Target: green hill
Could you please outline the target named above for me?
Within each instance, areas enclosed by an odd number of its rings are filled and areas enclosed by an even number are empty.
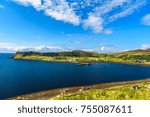
[[[36,55],[47,56],[51,57],[58,56],[63,56],[78,57],[96,57],[100,55],[98,53],[90,52],[83,51],[79,50],[73,50],[75,51],[67,52],[46,52],[44,53],[31,51],[27,52],[17,52],[16,55],[18,54],[22,54],[23,56]]]
[[[35,60],[49,61],[54,62],[71,62],[75,63],[88,62],[116,62],[120,63],[135,64],[141,64],[150,65],[150,49],[143,50],[141,49],[136,49],[138,50],[134,50],[122,52],[110,54],[102,54],[94,52],[88,52],[79,50],[75,50],[70,52],[48,52],[44,53],[36,52],[18,52],[12,57],[15,59]]]

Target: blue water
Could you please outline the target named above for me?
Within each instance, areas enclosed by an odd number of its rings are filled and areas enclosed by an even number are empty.
[[[135,80],[147,78],[150,78],[150,67],[146,66],[127,65],[123,64],[111,63],[101,63],[93,64],[89,66],[79,66],[75,64],[51,63],[53,62],[30,61],[22,60],[14,60],[9,57],[13,54],[0,54],[0,99],[4,99],[10,97],[16,96],[29,93],[34,92],[50,89],[75,86],[86,85],[87,85],[110,82],[122,81]]]

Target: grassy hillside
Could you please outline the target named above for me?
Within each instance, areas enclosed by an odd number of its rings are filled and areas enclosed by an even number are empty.
[[[140,87],[138,88],[140,89],[136,90],[132,87],[136,85],[129,85],[116,87],[108,89],[93,90],[89,91],[82,91],[82,89],[77,93],[73,94],[69,94],[65,95],[64,93],[64,95],[62,94],[52,98],[50,99],[55,100],[150,100],[150,83],[141,83],[137,85]]]
[[[92,52],[88,52],[77,50],[70,52],[49,52],[45,53],[33,52],[17,52],[14,56],[13,58],[16,59],[36,60],[48,61],[57,62],[117,62],[121,63],[136,64],[145,64],[150,65],[150,49],[144,50],[138,49],[140,50],[135,50],[118,53],[110,54],[101,54]]]

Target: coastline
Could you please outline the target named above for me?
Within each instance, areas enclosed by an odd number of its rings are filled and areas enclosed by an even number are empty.
[[[47,53],[40,53],[29,52],[25,53],[17,53],[13,58],[13,59],[18,60],[40,61],[47,62],[62,63],[71,64],[75,64],[81,66],[85,65],[89,65],[99,63],[103,63],[122,64],[129,65],[146,66],[150,66],[150,63],[148,58],[147,60],[148,55],[146,55],[146,58],[143,54],[142,56],[132,55],[128,56],[128,54],[124,56],[116,55],[104,55],[100,54],[97,56],[83,56],[78,53],[78,56],[74,56],[72,55],[68,56],[64,54],[65,55],[58,55],[61,53],[54,53],[57,55],[53,56],[49,56],[45,54]],[[15,97],[9,99],[20,100],[42,100],[57,99],[57,97],[59,97],[58,99],[61,99],[63,94],[63,96],[72,95],[78,95],[82,92],[88,92],[98,90],[112,89],[117,87],[119,93],[119,87],[123,87],[129,85],[134,85],[146,82],[150,83],[150,78],[149,79],[130,81],[115,82],[109,83],[105,83],[87,86],[82,86],[63,88],[55,89],[33,93],[25,95]],[[130,89],[132,89],[133,86],[128,87],[129,89],[132,92]],[[146,91],[148,90],[148,95],[150,94],[148,89],[146,89]],[[145,95],[144,93],[141,94]],[[84,53],[88,54],[85,52],[84,52]],[[141,93],[137,94],[140,95],[140,94]],[[68,53],[71,54],[73,53]],[[93,94],[88,94],[91,95]]]
[[[10,100],[47,100],[52,99],[56,97],[58,97],[63,94],[64,95],[71,95],[76,94],[81,92],[82,89],[82,92],[86,92],[90,91],[99,90],[109,89],[121,87],[129,85],[136,85],[142,83],[148,83],[146,82],[150,83],[150,78],[148,78],[146,79],[141,80],[127,81],[118,82],[106,83],[98,84],[94,85],[84,86],[70,87],[66,88],[62,88],[49,90],[33,93],[20,96],[9,98],[7,99]]]
[[[88,63],[92,64],[101,63],[114,63],[121,64],[132,65],[145,66],[150,66],[150,64],[143,63],[139,63],[127,62],[118,62],[112,61],[114,62],[108,61],[98,61],[94,62],[91,61],[87,62],[84,63]],[[17,60],[21,60],[34,61],[38,61],[47,62],[58,63],[71,64],[79,64],[83,62],[76,62],[78,61],[73,62],[69,61],[71,62],[67,61],[50,61],[44,60],[40,60],[36,59],[38,60],[34,59],[30,59],[20,58],[15,59],[17,58],[13,58],[11,59]]]

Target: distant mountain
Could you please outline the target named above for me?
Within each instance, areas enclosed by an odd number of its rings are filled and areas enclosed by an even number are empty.
[[[142,49],[132,50],[118,53],[115,54],[122,55],[150,55],[150,48],[148,49],[144,49],[146,50]]]
[[[92,52],[88,52],[80,50],[76,50],[69,52],[46,52],[44,53],[31,51],[29,52],[17,52],[13,57],[14,59],[18,59],[35,60],[49,61],[58,62],[78,62],[76,63],[83,62],[115,62],[119,63],[136,64],[143,64],[150,65],[150,49],[142,50],[143,49],[139,49],[135,50],[132,50],[118,53],[108,54],[103,54]]]
[[[119,56],[123,55],[127,55],[125,56],[130,55],[150,55],[150,47],[149,49],[145,49],[144,51],[144,49],[140,49],[127,51],[117,53],[109,54],[102,54],[94,52],[89,52],[80,50],[76,50],[69,52],[36,52],[32,51],[24,52],[18,52],[15,54],[22,54],[23,56],[34,55],[49,56],[53,57],[54,56],[67,56],[82,57],[99,57],[101,55],[121,55]]]
[[[23,56],[34,55],[49,56],[53,57],[54,56],[67,56],[82,57],[96,57],[100,55],[99,53],[92,52],[88,52],[80,50],[73,50],[75,51],[67,52],[43,52],[45,53],[39,52],[30,51],[28,52],[18,52],[15,54],[22,54]]]

